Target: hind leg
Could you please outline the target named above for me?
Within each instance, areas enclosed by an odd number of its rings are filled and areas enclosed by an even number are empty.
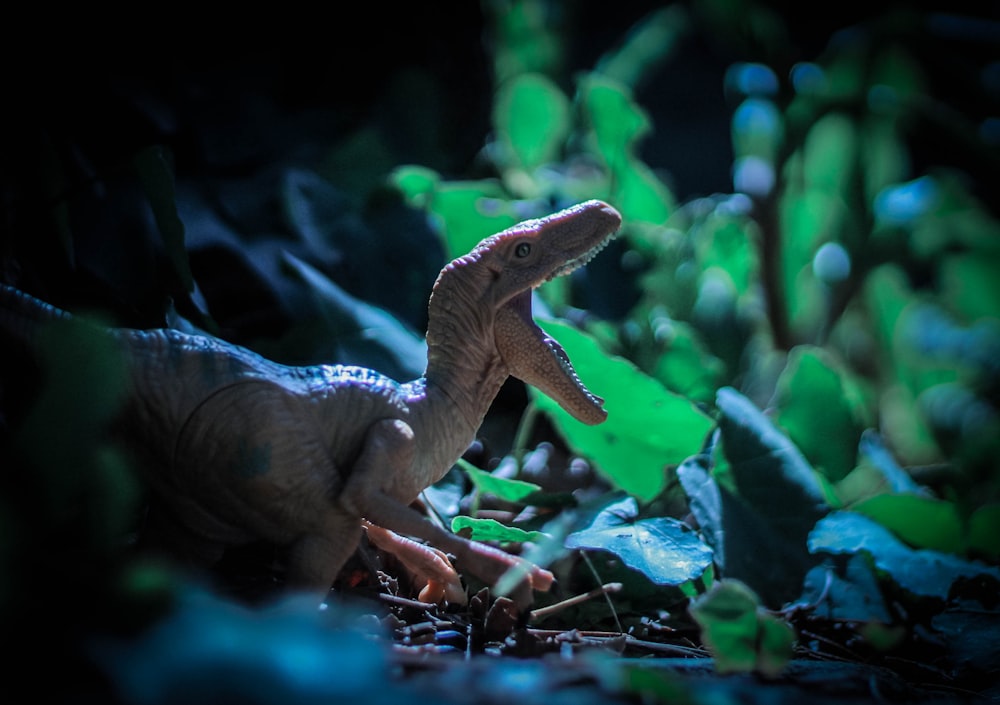
[[[425,540],[433,546],[454,554],[465,569],[492,585],[511,568],[523,571],[520,583],[513,593],[516,602],[522,606],[531,603],[531,589],[548,590],[553,580],[551,573],[496,548],[468,541],[433,525],[413,509],[385,493],[382,488],[392,486],[391,478],[409,469],[414,448],[412,429],[402,421],[384,420],[374,424],[367,435],[365,448],[339,498],[342,505],[376,525],[406,535]]]
[[[324,599],[341,569],[359,545],[362,530],[360,517],[335,507],[328,514],[319,530],[298,537],[291,545],[288,553],[287,580],[290,587],[311,592],[315,591]]]
[[[325,512],[319,528],[297,538],[291,545],[288,560],[288,579],[291,586],[303,589],[328,591],[338,573],[359,545],[362,532],[362,518],[370,496],[379,493],[384,478],[407,471],[412,461],[414,448],[412,430],[402,421],[383,420],[375,423],[367,433],[364,447],[346,482]],[[399,508],[404,511],[413,512],[400,504]]]

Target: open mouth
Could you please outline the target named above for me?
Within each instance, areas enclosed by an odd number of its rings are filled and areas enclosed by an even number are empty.
[[[536,324],[531,315],[531,291],[527,290],[517,295],[498,311],[496,323],[496,345],[512,375],[537,388],[555,401],[576,419],[589,425],[599,424],[606,419],[607,413],[603,407],[604,400],[591,392],[580,379],[563,347]]]

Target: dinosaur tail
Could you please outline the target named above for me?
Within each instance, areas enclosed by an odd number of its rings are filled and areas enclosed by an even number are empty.
[[[11,286],[0,283],[0,336],[13,344],[32,348],[38,328],[48,322],[71,319],[71,314],[33,297]]]

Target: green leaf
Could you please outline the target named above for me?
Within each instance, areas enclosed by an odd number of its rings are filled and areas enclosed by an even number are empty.
[[[788,624],[761,611],[758,597],[747,585],[735,580],[723,580],[718,582],[705,594],[695,600],[689,609],[691,615],[699,624],[703,641],[714,657],[716,669],[719,673],[737,673],[758,672],[769,677],[778,676],[791,657],[795,642],[794,632]]]
[[[861,142],[860,153],[864,163],[862,169],[866,194],[871,201],[887,186],[898,181],[906,175],[909,164],[909,157],[906,146],[900,137],[897,120],[883,116],[868,115],[859,136]]]
[[[499,88],[494,104],[493,119],[498,133],[513,155],[517,165],[529,171],[558,159],[570,125],[570,110],[569,101],[557,85],[543,75],[535,73],[525,73],[510,80]]]
[[[818,119],[808,132],[804,146],[804,163],[805,177],[808,187],[817,189],[828,194],[846,197],[849,181],[855,173],[855,154],[857,147],[858,131],[854,122],[845,113],[831,112]]]
[[[28,458],[32,473],[25,480],[26,486],[36,491],[39,499],[39,519],[51,530],[65,522],[72,522],[73,538],[89,541],[85,548],[106,551],[127,531],[141,493],[123,454],[108,441],[108,429],[124,403],[128,389],[127,368],[122,346],[105,329],[78,318],[54,321],[39,328],[35,341],[46,374],[44,386],[18,430],[14,442],[24,458]]]
[[[967,546],[969,551],[981,555],[987,559],[996,562],[1000,557],[1000,503],[993,503],[978,508],[969,519]]]
[[[648,114],[634,101],[630,90],[622,84],[598,74],[592,74],[581,81],[578,99],[590,129],[595,149],[611,170],[614,187],[610,198],[626,220],[657,224],[663,224],[675,207],[673,195],[651,169],[636,156],[637,142],[650,131]]]
[[[820,520],[809,537],[809,548],[813,553],[852,554],[862,551],[870,555],[877,569],[887,574],[902,588],[916,595],[946,600],[952,586],[959,578],[977,578],[984,575],[1000,582],[1000,569],[973,561],[964,560],[953,555],[928,549],[914,549],[905,545],[886,528],[873,520],[855,512],[838,511]]]
[[[589,74],[581,83],[578,97],[592,132],[598,152],[613,170],[623,157],[630,155],[633,144],[649,132],[650,126],[648,115],[633,99],[631,91],[622,84],[598,74]]]
[[[316,269],[288,252],[283,252],[283,258],[288,267],[305,283],[314,297],[320,313],[329,329],[329,336],[336,346],[334,357],[340,364],[355,364],[378,369],[389,375],[410,379],[420,375],[426,365],[426,342],[389,312],[353,297]]]
[[[446,252],[449,260],[466,254],[483,239],[515,224],[521,219],[507,201],[507,195],[497,182],[489,180],[476,181],[461,181],[442,183],[435,192],[430,202],[430,210],[440,221],[442,227]]]
[[[549,398],[532,388],[532,398],[541,410],[550,416],[560,433],[575,452],[593,461],[599,471],[617,486],[643,501],[650,501],[665,488],[666,468],[697,452],[713,424],[710,418],[700,411],[688,400],[668,391],[659,383],[622,358],[607,355],[593,338],[564,322],[550,320],[538,322],[543,329],[563,346],[582,380],[592,381],[594,392],[604,398],[609,418],[599,426],[588,426],[576,420]]]
[[[694,233],[693,242],[699,265],[703,271],[715,266],[724,270],[729,276],[739,295],[743,295],[755,287],[758,275],[757,255],[754,243],[753,225],[744,219],[722,214],[717,210],[700,225]]]
[[[615,170],[615,185],[611,199],[627,221],[632,221],[660,225],[665,223],[674,208],[674,199],[672,193],[653,171],[643,162],[634,158],[624,158],[617,163]]]
[[[587,528],[574,532],[566,537],[566,548],[599,550],[614,554],[627,566],[642,573],[654,584],[677,586],[699,578],[712,564],[712,551],[687,524],[669,517],[662,517],[637,520],[638,508],[635,498],[627,497],[601,510]]]
[[[185,228],[178,214],[173,171],[169,163],[164,148],[160,146],[152,146],[135,155],[134,164],[144,191],[148,200],[168,257],[185,292],[193,293],[195,286],[185,245]]]
[[[657,329],[657,338],[663,337],[666,350],[658,356],[653,373],[656,378],[665,384],[668,389],[697,402],[710,403],[724,375],[724,365],[722,361],[710,354],[693,327],[681,321],[671,321]]]
[[[846,370],[831,354],[821,348],[810,346],[798,346],[790,352],[786,366],[778,379],[774,402],[777,412],[776,421],[817,470],[821,472],[832,482],[838,481],[855,467],[857,456],[856,451],[864,425],[860,420],[861,410],[857,392],[849,384]]]
[[[951,254],[943,258],[940,265],[941,295],[947,306],[965,321],[974,322],[981,319],[1000,319],[1000,256],[991,256],[980,253],[971,254]]]
[[[476,541],[508,543],[539,543],[549,539],[547,534],[537,531],[528,531],[515,527],[505,525],[493,519],[474,518],[468,516],[460,515],[453,518],[451,528],[453,532],[460,533],[470,539]]]
[[[519,480],[495,476],[476,467],[461,458],[458,463],[466,473],[474,485],[480,492],[491,494],[505,501],[520,503],[533,494],[540,492],[541,487],[536,484]]]
[[[716,402],[721,414],[719,423],[723,448],[741,498],[767,516],[789,522],[785,525],[787,529],[807,529],[828,510],[822,489],[809,463],[790,439],[786,436],[748,399],[732,388],[723,388],[718,391]]]
[[[853,505],[851,509],[877,522],[891,531],[897,537],[912,547],[930,549],[951,553],[961,553],[963,548],[963,532],[962,521],[956,506],[952,503],[933,498],[911,494],[880,494]]]
[[[690,23],[686,11],[678,4],[652,11],[632,27],[620,48],[603,56],[596,67],[598,72],[623,84],[634,88],[657,68],[666,62],[690,27]]]
[[[432,169],[417,165],[402,165],[393,170],[388,179],[389,183],[396,187],[402,194],[407,203],[418,208],[425,208],[429,202],[441,181],[440,175]]]
[[[806,539],[815,522],[828,511],[821,486],[808,463],[791,441],[785,436],[747,399],[734,390],[725,387],[717,393],[717,405],[722,413],[719,422],[722,451],[729,465],[728,470],[737,492],[720,485],[709,472],[707,456],[693,456],[678,468],[677,474],[707,542],[714,549],[722,577],[740,579],[757,592],[768,606],[776,607],[797,597],[803,577],[816,561],[807,550]]]

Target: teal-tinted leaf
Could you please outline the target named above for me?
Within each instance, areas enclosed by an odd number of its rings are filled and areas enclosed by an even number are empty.
[[[728,471],[739,494],[719,484],[709,472],[708,457],[694,456],[678,468],[678,476],[707,542],[714,549],[722,577],[740,579],[757,592],[767,605],[775,607],[797,597],[802,578],[816,561],[807,550],[806,539],[815,522],[828,511],[821,487],[807,461],[789,440],[747,399],[734,390],[726,388],[719,391],[716,402],[722,414],[719,423],[722,449],[729,466]]]
[[[283,257],[285,262],[298,277],[308,286],[329,329],[331,344],[336,345],[335,358],[339,363],[360,365],[373,368],[396,378],[412,379],[422,374],[426,363],[426,343],[393,315],[384,310],[352,297],[314,267],[285,251]]]
[[[627,566],[642,573],[652,582],[658,585],[680,585],[700,577],[712,563],[712,552],[687,525],[673,518],[663,517],[637,520],[638,508],[635,499],[628,497],[607,507],[595,517],[590,526],[567,536],[565,543],[567,548],[600,550],[614,554]]]
[[[573,418],[554,401],[532,388],[532,397],[540,409],[550,416],[560,432],[575,452],[593,461],[600,472],[622,489],[643,501],[649,501],[662,491],[666,482],[666,469],[698,451],[713,423],[688,400],[670,392],[654,379],[641,372],[630,362],[604,353],[595,340],[564,322],[540,321],[542,328],[563,346],[581,379],[592,386],[595,393],[604,398],[609,418],[599,426],[587,426]]]
[[[719,422],[723,449],[730,463],[731,471],[741,497],[762,514],[783,523],[787,531],[794,529],[803,537],[817,519],[828,511],[823,491],[810,464],[790,439],[778,430],[770,420],[748,399],[732,388],[722,388],[717,395],[717,405],[722,414]]]
[[[543,75],[530,72],[516,77],[501,86],[494,103],[493,121],[498,133],[514,157],[516,165],[529,171],[558,159],[570,125],[570,102],[557,85]]]
[[[294,232],[308,245],[311,251],[329,258],[332,251],[332,234],[346,222],[357,228],[358,218],[346,206],[347,198],[330,183],[314,172],[303,169],[289,169],[284,175],[282,186],[282,204],[287,225]]]
[[[87,643],[96,668],[124,701],[135,703],[194,702],[344,702],[362,699],[376,690],[388,702],[405,702],[408,691],[386,680],[387,656],[379,644],[362,636],[360,629],[348,625],[358,616],[341,604],[320,613],[314,601],[295,596],[265,607],[253,608],[191,588],[179,592],[175,609],[152,627],[130,636],[107,630],[95,634]],[[327,669],[330,663],[338,663],[339,675],[332,679]]]
[[[541,487],[537,484],[509,478],[499,477],[475,467],[466,461],[460,459],[458,463],[466,473],[476,488],[481,492],[491,494],[503,500],[516,503],[521,502],[526,498],[540,491]]]
[[[837,565],[824,564],[811,569],[805,578],[802,600],[809,604],[816,604],[816,615],[824,618],[854,622],[877,622],[889,624],[892,620],[880,587],[869,563],[863,555],[855,554]]]
[[[813,553],[852,554],[863,551],[871,556],[877,568],[888,575],[902,588],[919,596],[947,599],[952,586],[957,579],[987,576],[1000,582],[1000,571],[996,567],[962,559],[950,554],[928,549],[914,549],[905,545],[886,528],[869,518],[855,512],[841,511],[833,513],[819,521],[808,539],[809,548]]]
[[[996,638],[1000,630],[1000,614],[995,607],[988,610],[977,603],[959,604],[948,608],[932,617],[931,624],[935,634],[940,636],[947,644],[947,649],[943,650],[942,657],[949,661],[949,673],[968,673],[974,677],[990,674],[995,677],[1000,663],[1000,641]]]
[[[922,493],[922,489],[905,470],[901,467],[885,445],[878,433],[870,429],[862,434],[859,446],[859,451],[862,457],[872,464],[882,475],[891,491],[897,493]]]
[[[185,245],[185,232],[184,225],[178,214],[173,171],[163,147],[153,146],[138,153],[134,159],[134,164],[144,191],[148,200],[168,257],[185,291],[190,293],[194,292],[194,282]]]
[[[539,543],[550,538],[545,534],[538,531],[528,531],[515,527],[505,525],[493,519],[485,519],[459,515],[452,520],[451,527],[452,531],[475,541],[507,543],[523,543],[528,542]]]

